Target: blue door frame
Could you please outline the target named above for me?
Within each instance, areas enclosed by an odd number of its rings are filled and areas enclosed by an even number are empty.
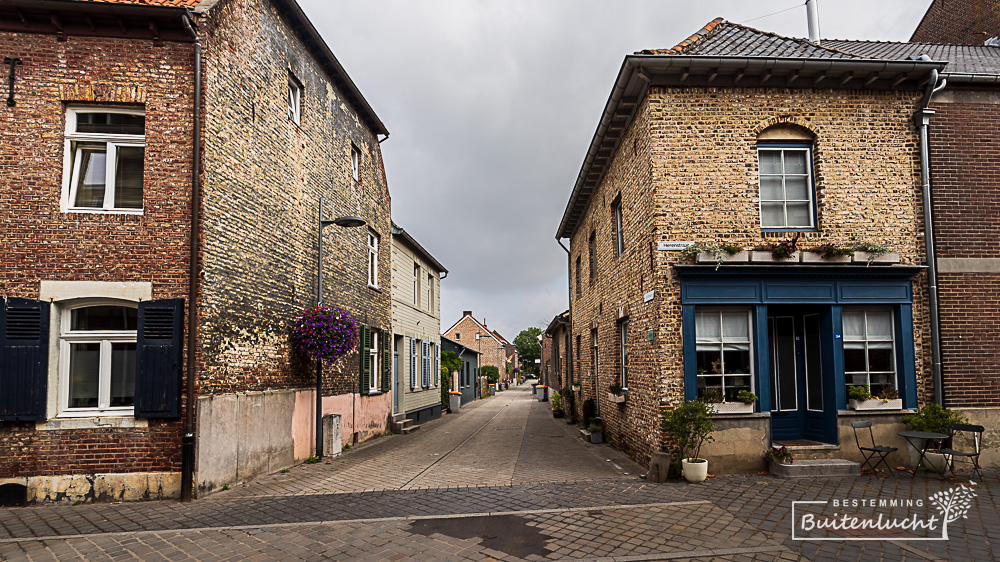
[[[822,416],[802,414],[799,436],[835,444],[838,435],[837,412],[846,408],[846,395],[842,330],[842,307],[856,305],[887,305],[892,307],[896,334],[897,385],[904,409],[916,407],[916,373],[914,357],[912,306],[912,277],[924,268],[913,266],[733,266],[716,269],[712,266],[678,265],[681,289],[685,390],[685,399],[697,399],[695,312],[697,306],[749,306],[753,309],[754,381],[760,412],[772,412],[771,399],[768,323],[769,307],[773,311],[787,305],[811,305],[811,310],[819,314],[823,402]]]

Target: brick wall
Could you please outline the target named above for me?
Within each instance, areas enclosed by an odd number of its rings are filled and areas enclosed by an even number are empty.
[[[1000,123],[1000,93],[981,90],[949,88],[932,103],[937,112],[930,120],[932,193],[936,249],[939,269],[938,282],[945,405],[956,407],[1000,407],[1000,395],[996,390],[1000,382],[1000,361],[997,357],[994,343],[1000,335],[1000,277],[997,266],[990,265],[998,260],[996,240],[1000,237],[1000,205],[996,198],[996,188],[1000,181],[1000,148],[995,139]]]
[[[467,315],[442,335],[446,337],[481,352],[480,366],[492,365],[499,369],[501,380],[505,377],[505,360],[504,353],[505,347],[494,338],[487,335],[488,330],[484,330],[472,317]],[[477,332],[484,335],[478,343],[475,338]],[[455,336],[460,333],[460,338]]]
[[[957,44],[982,46],[985,40],[1000,35],[1000,4],[994,0],[935,0],[928,9],[909,41],[915,42]]]
[[[770,243],[789,235],[766,235],[760,232],[756,143],[758,132],[781,121],[800,125],[815,133],[814,160],[819,231],[802,235],[800,247],[868,241],[884,243],[900,253],[905,264],[923,262],[918,145],[911,116],[917,100],[916,92],[846,92],[827,90],[733,89],[701,88],[680,89],[652,88],[640,107],[571,242],[571,262],[581,255],[582,295],[573,302],[573,337],[580,335],[587,353],[575,352],[583,385],[582,399],[597,396],[609,441],[643,463],[660,446],[660,411],[683,400],[683,374],[680,293],[672,268],[681,258],[680,253],[656,251],[656,240],[688,240],[702,242],[730,242],[746,248]],[[921,401],[927,396],[925,278],[918,276],[914,281],[916,359]],[[618,326],[628,318],[629,361],[629,393],[625,404],[607,403],[607,385],[618,379],[621,367]],[[620,196],[623,210],[625,254],[616,257],[611,204]],[[598,274],[592,284],[589,278],[588,238],[596,230]],[[597,331],[599,352],[598,383],[589,354],[591,330]],[[644,303],[643,294],[655,290],[653,300]]]
[[[291,323],[303,308],[316,303],[317,230],[319,197],[326,197],[327,220],[342,215],[356,215],[369,222],[366,228],[327,227],[324,236],[325,304],[348,309],[362,323],[388,330],[390,322],[390,202],[378,141],[341,90],[337,89],[294,32],[266,0],[232,0],[217,6],[204,30],[206,59],[206,112],[204,270],[201,319],[204,329],[203,352],[206,362],[200,378],[202,394],[312,386],[312,363],[289,351],[288,336]],[[358,392],[357,354],[352,352],[336,369],[326,368],[325,393]],[[367,278],[369,230],[379,234],[379,288],[369,288]],[[302,119],[299,125],[288,118],[287,97],[289,74],[302,84]],[[351,146],[360,150],[360,181],[352,179]]]
[[[187,297],[188,235],[191,165],[192,45],[166,42],[158,46],[148,41],[71,37],[64,41],[42,34],[0,33],[0,50],[7,56],[18,56],[25,62],[17,69],[16,106],[0,108],[0,263],[0,295],[38,299],[41,280],[82,281],[151,282],[153,299]],[[114,104],[145,109],[146,121],[143,215],[61,213],[65,118],[68,104]],[[0,423],[0,477],[81,473],[180,470],[180,441],[182,422],[150,422],[147,428],[112,428],[38,431],[32,423]]]

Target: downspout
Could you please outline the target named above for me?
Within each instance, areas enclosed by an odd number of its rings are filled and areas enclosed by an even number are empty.
[[[201,114],[201,68],[202,48],[199,35],[192,24],[196,25],[189,9],[182,19],[183,24],[194,40],[194,112],[193,119],[192,180],[189,273],[187,344],[186,407],[185,432],[182,438],[182,466],[181,501],[188,502],[193,500],[193,488],[195,453],[194,415],[195,401],[195,382],[197,362],[197,301],[199,277],[200,198],[200,167],[201,147],[200,142]]]
[[[934,402],[940,406],[943,402],[942,360],[941,353],[940,328],[936,263],[930,182],[929,138],[928,129],[929,121],[935,110],[929,107],[932,96],[946,86],[946,80],[942,78],[939,83],[938,71],[932,68],[927,89],[914,118],[919,130],[921,169],[922,193],[924,212],[926,254],[927,258],[932,362],[932,374]],[[921,60],[931,60],[926,55],[922,55]]]
[[[574,378],[573,377],[573,358],[572,307],[572,281],[571,277],[572,273],[572,261],[569,248],[568,250],[558,237],[557,241],[567,254],[567,261],[568,267],[567,271],[568,285],[568,323],[567,354],[567,368],[568,379],[571,385]],[[548,380],[545,385],[548,386]]]

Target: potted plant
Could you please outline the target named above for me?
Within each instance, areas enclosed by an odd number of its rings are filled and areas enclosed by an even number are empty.
[[[751,260],[755,262],[795,262],[799,260],[799,253],[797,250],[797,243],[799,236],[798,232],[792,239],[764,246],[755,247],[751,255]]]
[[[572,391],[577,392],[581,391],[581,383],[578,381],[574,381],[571,385]]]
[[[704,443],[713,441],[712,433],[714,429],[712,418],[712,410],[709,404],[699,400],[684,402],[673,409],[664,413],[662,427],[673,439],[680,453],[684,478],[689,482],[703,482],[707,477],[708,461],[699,457],[701,448]]]
[[[946,435],[950,434],[950,424],[955,423],[969,423],[961,411],[954,411],[937,404],[931,403],[913,413],[902,416],[901,421],[910,425],[911,430]],[[938,451],[945,445],[943,439],[933,444],[932,449],[925,454],[927,461],[937,472],[942,473],[948,468],[945,456]]]
[[[802,253],[802,262],[847,263],[851,262],[854,254],[854,247],[842,247],[831,244],[824,244]]]
[[[562,388],[559,392],[564,411],[566,414],[566,420],[567,424],[575,424],[576,422],[574,415],[574,396],[573,391],[569,388]]]
[[[557,393],[552,396],[550,401],[554,418],[561,418],[564,416],[564,412],[562,408],[562,402],[560,394]]]
[[[853,245],[852,248],[854,252],[853,260],[855,263],[864,262],[869,266],[874,263],[898,263],[900,258],[898,253],[890,251],[890,248],[884,245],[870,242],[861,242]]]
[[[616,403],[624,403],[626,398],[625,392],[621,385],[617,382],[609,385],[608,390],[608,397],[609,401]]]
[[[754,409],[754,403],[759,399],[755,394],[747,390],[741,390],[737,395],[737,400],[732,402],[726,401],[722,393],[718,389],[710,388],[704,391],[700,400],[709,404],[715,414],[739,414],[752,413]]]
[[[749,261],[749,254],[740,247],[735,245],[727,244],[711,244],[707,245],[695,244],[681,251],[682,255],[695,257],[698,263],[702,263],[715,262],[717,271],[723,262],[745,262]]]
[[[850,386],[847,390],[849,409],[858,410],[869,410],[902,409],[902,402],[895,388],[886,386],[881,389],[877,397],[871,394],[869,385],[863,386]]]
[[[305,310],[294,322],[291,333],[291,340],[294,347],[303,351],[312,357],[332,366],[355,348],[358,342],[359,330],[357,322],[349,312],[337,308],[325,306],[316,306]]]
[[[779,464],[786,465],[793,464],[794,460],[793,455],[785,446],[777,447],[773,446],[764,452],[764,459],[768,462],[769,468],[769,472],[774,473],[773,464]]]
[[[592,444],[599,444],[603,443],[603,421],[599,418],[590,418],[587,429],[589,433],[589,439]]]

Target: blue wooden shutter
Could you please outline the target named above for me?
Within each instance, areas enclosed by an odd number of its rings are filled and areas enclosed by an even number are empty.
[[[8,298],[0,310],[0,421],[39,421],[45,419],[48,372],[50,303],[46,302],[19,298]]]
[[[183,372],[183,333],[184,299],[161,300],[140,302],[138,308],[137,340],[134,415],[138,418],[180,418]]]
[[[422,388],[426,388],[429,386],[428,383],[429,376],[428,371],[428,342],[422,342],[421,352],[422,356],[421,383]]]
[[[417,340],[413,338],[409,338],[411,359],[410,362],[410,387],[413,391],[416,387],[417,365],[417,357],[416,346]]]
[[[360,334],[359,364],[360,368],[360,394],[365,395],[369,394],[371,377],[371,343],[372,329],[366,325],[361,325]]]
[[[391,369],[392,357],[391,344],[392,340],[391,333],[387,330],[382,330],[382,364],[381,383],[380,388],[382,392],[388,392],[391,388]]]

